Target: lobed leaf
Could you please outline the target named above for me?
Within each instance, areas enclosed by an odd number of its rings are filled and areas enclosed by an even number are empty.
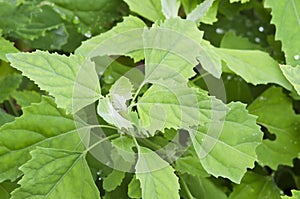
[[[74,121],[71,117],[65,114],[64,110],[57,108],[53,100],[48,97],[44,97],[40,103],[32,105],[23,109],[23,115],[15,120],[14,122],[3,125],[0,129],[0,161],[6,163],[0,165],[0,182],[7,180],[14,180],[21,176],[22,173],[17,169],[31,158],[29,152],[37,146],[70,150],[82,150],[83,148],[81,141],[75,126]]]
[[[273,169],[276,170],[280,164],[293,166],[292,162],[294,158],[298,157],[300,145],[299,131],[300,125],[300,116],[296,114],[293,109],[292,101],[287,95],[283,93],[282,88],[271,87],[259,96],[248,108],[250,113],[258,116],[257,122],[261,125],[268,129],[270,133],[276,136],[275,140],[266,139],[262,141],[262,144],[257,147],[258,162],[262,165],[267,165]]]
[[[11,62],[12,66],[22,71],[24,75],[28,77],[37,83],[41,89],[48,91],[54,97],[58,107],[66,109],[69,112],[76,112],[82,108],[96,101],[101,96],[101,92],[98,77],[95,68],[94,63],[81,56],[72,55],[68,57],[63,55],[53,54],[47,52],[37,51],[32,53],[26,53],[8,54],[6,58]]]
[[[75,54],[79,54],[83,55],[87,57],[93,57],[107,55],[127,55],[131,57],[136,61],[139,61],[144,58],[143,50],[142,37],[143,31],[146,24],[140,19],[136,17],[132,16],[124,17],[123,22],[119,23],[115,27],[108,31],[92,38],[82,43],[82,44],[77,50],[76,48]]]
[[[136,170],[136,177],[140,182],[141,187],[142,191],[142,198],[145,199],[159,198],[170,199],[180,198],[178,193],[179,189],[178,179],[174,173],[173,169],[168,163],[163,160],[154,152],[147,148],[139,147],[138,161],[135,168]]]
[[[248,199],[254,199],[252,198],[259,199],[271,198],[274,199],[280,199],[280,191],[279,189],[274,182],[271,176],[262,176],[253,172],[248,172],[244,177],[240,185],[235,185],[233,191],[230,195],[229,199],[241,199],[239,198]]]
[[[283,0],[276,2],[272,0],[265,0],[265,7],[272,9],[272,18],[271,23],[275,24],[276,28],[275,39],[281,40],[282,44],[282,48],[285,53],[286,57],[286,63],[290,65],[295,66],[300,63],[300,59],[299,48],[300,42],[298,38],[300,31],[300,25],[299,21],[300,11],[300,5],[298,1],[292,0]],[[286,31],[290,29],[292,31]]]
[[[165,18],[163,13],[162,11],[162,7],[161,0],[144,0],[142,4],[141,4],[139,0],[124,0],[129,6],[130,10],[154,22],[155,21],[160,20]]]
[[[19,182],[21,187],[12,192],[12,199],[25,198],[76,198],[81,199],[100,198],[100,193],[94,182],[87,163],[82,153],[58,149],[44,148],[38,148],[31,152],[32,159],[26,163],[20,168],[24,172],[24,176]]]
[[[216,177],[220,176],[229,178],[232,181],[239,184],[243,176],[246,172],[248,168],[253,168],[255,160],[257,159],[255,150],[262,140],[262,134],[258,125],[256,125],[256,117],[252,115],[249,115],[243,104],[239,103],[230,103],[228,106],[230,109],[225,118],[219,120],[214,120],[210,123],[203,123],[196,129],[189,129],[194,148],[200,159],[201,164],[208,173]]]

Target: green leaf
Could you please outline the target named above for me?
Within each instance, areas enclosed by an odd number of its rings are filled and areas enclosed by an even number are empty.
[[[154,152],[148,149],[149,148],[139,147],[138,161],[135,168],[136,170],[136,178],[140,181],[141,185],[142,193],[142,198],[145,199],[159,198],[170,199],[180,198],[178,193],[179,187],[178,179],[174,173],[173,169],[167,162],[162,159]]]
[[[283,0],[276,2],[272,0],[265,0],[265,7],[272,9],[272,18],[271,23],[275,24],[276,30],[275,39],[281,40],[282,44],[282,48],[285,53],[286,57],[286,63],[290,65],[295,66],[300,63],[300,59],[299,48],[300,42],[298,38],[300,31],[299,17],[300,15],[300,5],[298,1],[292,0]],[[291,30],[293,31],[286,31]]]
[[[251,0],[230,0],[230,3],[240,2],[243,3],[249,2]]]
[[[298,190],[292,190],[291,193],[292,191],[292,196],[291,197],[285,196],[280,197],[283,199],[299,199],[300,197],[300,191]]]
[[[115,147],[119,155],[125,160],[131,163],[135,163],[136,160],[135,153],[133,150],[133,146],[134,148],[135,146],[133,139],[130,138],[126,136],[122,136],[113,140],[112,140],[111,144]]]
[[[177,16],[180,4],[177,0],[161,0],[162,7],[162,11],[164,15],[167,19],[169,18],[173,18]]]
[[[218,11],[220,0],[214,0],[213,4],[212,5],[203,17],[202,16],[200,22],[211,25],[214,25],[212,24],[218,21],[217,15],[218,13]]]
[[[300,95],[300,80],[299,76],[300,70],[300,65],[298,65],[295,67],[294,67],[287,65],[281,65],[280,67],[284,75],[293,86],[295,90],[296,90],[298,95]]]
[[[7,75],[3,77],[0,77],[0,103],[1,103],[6,100],[8,100],[10,96],[19,86],[22,80],[22,76],[19,74],[14,74]]]
[[[248,38],[239,36],[237,35],[232,31],[226,33],[225,34],[222,38],[220,46],[222,48],[232,49],[247,50],[261,50],[263,49],[260,45],[250,42]]]
[[[209,10],[213,4],[214,0],[206,0],[204,1],[195,8],[192,12],[187,15],[186,19],[189,20],[190,20],[198,24],[200,23],[202,17],[203,18]]]
[[[99,103],[97,109],[97,113],[107,122],[121,129],[122,128],[128,129],[129,128],[133,127],[132,124],[133,126],[132,122],[125,118],[116,110],[108,97],[106,97],[104,98],[99,100]]]
[[[14,67],[22,71],[24,75],[28,77],[37,83],[41,89],[48,91],[51,95],[55,97],[55,100],[58,106],[67,110],[67,112],[75,112],[99,99],[101,92],[98,77],[93,62],[90,61],[81,56],[72,55],[69,57],[62,55],[48,53],[48,52],[37,51],[32,53],[26,53],[8,54],[7,56],[13,67]]]
[[[38,148],[31,152],[32,159],[23,165],[20,169],[24,172],[24,176],[19,182],[21,186],[12,193],[12,199],[27,198],[77,198],[79,199],[100,198],[100,193],[94,182],[87,163],[82,153],[48,148]]]
[[[239,103],[231,103],[227,106],[231,109],[226,116],[226,117],[218,121],[214,120],[210,123],[201,124],[197,129],[191,129],[189,130],[194,147],[200,159],[200,161],[205,170],[216,177],[220,176],[228,178],[235,183],[239,183],[249,167],[253,169],[256,158],[256,153],[255,151],[257,147],[261,142],[262,134],[258,125],[256,125],[256,117],[252,115],[249,115],[243,104]]]
[[[107,177],[103,179],[103,186],[104,190],[108,191],[108,192],[112,191],[116,189],[116,187],[120,186],[125,176],[125,172],[116,170],[113,170]]]
[[[134,175],[131,181],[128,185],[128,196],[131,198],[142,198],[142,193],[140,183],[138,179],[137,180],[135,175]]]
[[[280,199],[280,191],[278,187],[276,185],[271,176],[262,176],[253,172],[248,172],[243,179],[240,185],[235,185],[233,191],[230,195],[229,199],[241,199],[239,198],[248,199],[264,199],[269,198],[276,199]]]
[[[18,102],[16,103],[22,107],[29,106],[33,103],[37,103],[41,101],[41,96],[38,92],[31,90],[25,90],[21,91],[16,91],[11,94],[11,96]]]
[[[146,91],[142,97],[138,101],[137,105],[137,109],[139,114],[142,127],[149,131],[150,135],[154,135],[157,130],[162,131],[166,128],[172,128],[177,129],[181,127],[187,127],[195,125],[198,125],[200,117],[199,108],[196,90],[190,88],[179,85],[175,82],[164,85],[154,85]]]
[[[129,6],[130,10],[154,22],[155,21],[160,20],[165,18],[163,14],[162,9],[161,0],[144,0],[142,4],[139,0],[124,0]]]
[[[0,127],[6,123],[12,122],[14,119],[14,117],[12,115],[8,114],[1,109],[0,110]]]
[[[171,78],[179,81],[178,78],[189,78],[195,75],[193,68],[200,62],[206,70],[216,77],[220,77],[222,70],[221,61],[214,58],[208,48],[206,43],[202,43],[203,32],[199,31],[196,24],[191,21],[184,20],[179,18],[172,18],[159,25],[155,25],[149,30],[145,30],[143,34],[145,54],[145,81],[153,82],[159,79]],[[185,49],[193,49],[192,51]]]
[[[127,16],[129,17],[124,17],[124,21],[120,23],[116,26],[110,30],[104,33],[94,37],[86,41],[76,50],[75,54],[79,54],[83,55],[87,57],[93,57],[107,55],[127,55],[131,57],[136,61],[139,61],[144,58],[142,39],[143,32],[146,25],[142,20],[136,17],[132,16]]]
[[[4,60],[4,61],[8,62],[8,61],[5,55],[9,53],[15,53],[19,51],[14,47],[13,43],[12,43],[0,36],[0,60]]]
[[[0,195],[1,199],[9,199],[11,198],[11,194],[10,193],[19,186],[16,182],[5,181],[5,182],[0,183]]]
[[[220,199],[226,199],[227,197],[225,193],[218,187],[208,178],[202,178],[198,176],[183,175],[182,180],[181,178],[181,184],[186,183],[186,185],[192,196],[196,199],[215,199],[213,198]],[[180,194],[185,198],[190,198],[188,194],[184,192],[183,185]],[[183,183],[182,181],[183,179],[184,181]]]
[[[287,95],[283,93],[282,88],[271,87],[258,97],[248,108],[250,113],[258,116],[257,122],[261,125],[267,128],[270,133],[275,135],[277,139],[273,140],[267,139],[263,140],[262,144],[257,147],[258,162],[262,165],[267,165],[273,169],[276,170],[279,164],[288,165],[292,166],[292,160],[297,157],[300,151],[300,140],[299,136],[300,122],[300,116],[296,114],[293,109],[292,101]]]
[[[202,166],[200,161],[198,157],[195,153],[194,151],[186,155],[185,155],[176,160],[175,169],[181,173],[186,173],[192,176],[198,176],[203,178],[204,177],[208,177],[210,176],[205,170]],[[189,151],[191,151],[190,149]]]
[[[57,108],[52,98],[44,97],[41,102],[41,103],[30,106],[23,109],[23,115],[15,120],[14,122],[3,125],[0,129],[0,161],[6,164],[0,164],[0,182],[6,180],[10,180],[14,181],[16,178],[20,177],[21,173],[18,169],[20,166],[30,159],[29,152],[37,146],[56,148],[64,149],[68,150],[83,149],[80,138],[78,135],[79,131],[77,131],[72,117],[66,115],[64,110]]]
[[[216,49],[218,52],[221,59],[225,61],[226,65],[229,69],[229,71],[224,68],[223,67],[223,71],[228,72],[233,72],[242,77],[246,81],[255,85],[260,84],[275,83],[282,86],[290,91],[291,86],[284,76],[281,71],[278,63],[274,60],[266,53],[261,51],[249,50],[242,50],[220,49]]]
[[[128,78],[121,76],[112,86],[109,93],[112,104],[116,110],[122,111],[126,111],[127,109],[126,101],[131,99],[132,97],[133,86]]]

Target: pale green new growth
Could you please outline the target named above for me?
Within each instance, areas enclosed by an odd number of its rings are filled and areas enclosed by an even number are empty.
[[[82,153],[58,149],[38,148],[31,152],[32,159],[26,163],[20,168],[24,172],[24,177],[19,182],[21,186],[12,193],[12,199],[29,198],[40,198],[55,199],[59,198],[94,199],[100,199],[100,194],[98,189],[95,184],[89,169],[89,167]]]
[[[180,2],[177,0],[161,0],[162,7],[162,11],[164,15],[167,19],[169,18],[173,18],[177,16],[180,5]]]

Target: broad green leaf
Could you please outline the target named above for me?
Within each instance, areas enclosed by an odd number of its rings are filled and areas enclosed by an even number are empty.
[[[202,17],[204,17],[212,5],[214,1],[215,0],[206,0],[204,1],[195,8],[192,12],[187,15],[186,19],[189,20],[190,20],[198,24],[201,20]]]
[[[267,0],[265,2],[265,7],[272,9],[272,18],[271,23],[275,24],[276,28],[275,39],[281,40],[282,44],[282,48],[285,53],[286,57],[286,62],[290,65],[295,66],[300,63],[300,57],[299,50],[300,40],[298,39],[300,32],[300,25],[299,21],[300,11],[300,5],[298,1],[294,0],[283,0],[279,1]],[[286,31],[290,29],[292,31]]]
[[[184,175],[183,174],[182,179],[186,184],[193,198],[198,199],[198,198],[205,199],[226,199],[227,197],[225,193],[218,187],[208,178],[202,178],[198,176]],[[180,194],[185,198],[190,198],[190,197],[185,191],[182,185],[181,191]],[[181,184],[183,183],[182,181]]]
[[[121,185],[122,182],[125,176],[125,172],[116,170],[113,170],[107,177],[103,179],[103,186],[104,190],[105,190],[109,192],[115,190],[117,186]]]
[[[119,155],[122,156],[123,159],[129,162],[135,163],[135,158],[136,160],[135,154],[137,154],[133,151],[133,147],[135,147],[134,140],[126,136],[122,136],[113,140],[112,140],[111,144],[115,147],[118,152]]]
[[[3,60],[7,62],[8,61],[5,55],[9,53],[15,53],[19,51],[13,46],[13,43],[12,43],[0,36],[0,60]]]
[[[179,81],[177,77],[184,78],[189,78],[195,75],[193,68],[200,62],[205,69],[213,75],[220,78],[222,68],[220,59],[215,60],[206,44],[202,42],[203,32],[199,31],[195,23],[178,18],[172,18],[159,25],[155,24],[150,30],[145,30],[143,35],[145,52],[145,81],[153,82],[159,79],[171,78]],[[185,49],[193,49],[192,51]]]
[[[76,198],[81,199],[100,198],[100,194],[98,189],[95,184],[84,156],[82,153],[70,151],[46,148],[38,148],[31,152],[32,159],[19,168],[24,172],[24,176],[19,183],[21,187],[16,189],[12,194],[12,199],[27,198],[47,198],[51,199],[62,198]]]
[[[161,198],[168,199],[179,199],[179,186],[178,179],[174,173],[173,169],[167,162],[162,159],[154,152],[147,148],[139,147],[138,161],[135,168],[136,170],[136,178],[140,181],[142,192],[142,198],[145,199]]]
[[[8,54],[6,58],[11,62],[12,66],[22,71],[24,75],[28,77],[37,83],[41,89],[48,91],[54,97],[58,107],[66,109],[69,112],[75,112],[99,99],[101,92],[98,77],[93,62],[90,61],[81,56],[72,55],[68,57],[63,55],[53,54],[47,52],[37,51],[32,53],[26,53]]]
[[[287,65],[281,65],[280,67],[284,75],[293,86],[296,91],[297,91],[298,95],[300,95],[300,76],[299,78],[300,70],[300,65],[298,65],[295,67],[294,67]]]
[[[79,131],[75,126],[74,121],[71,116],[66,115],[64,110],[57,108],[52,98],[44,97],[41,102],[41,103],[30,106],[23,109],[23,115],[15,120],[14,122],[3,125],[0,129],[0,162],[5,162],[5,164],[0,164],[0,182],[7,180],[14,180],[19,177],[20,177],[21,173],[18,168],[31,158],[29,152],[37,146],[65,149],[68,150],[79,150],[83,149],[80,138],[78,135]]]
[[[162,7],[162,11],[164,15],[167,19],[169,18],[173,18],[177,16],[178,12],[178,11],[180,4],[178,1],[179,0],[161,0]]]
[[[244,177],[240,185],[235,185],[233,191],[230,195],[229,199],[242,199],[240,198],[247,199],[264,199],[269,198],[276,199],[280,199],[280,190],[276,185],[274,181],[271,176],[262,176],[253,172],[248,172]]]
[[[144,58],[143,49],[142,37],[144,29],[146,25],[142,20],[136,17],[132,16],[127,16],[129,17],[124,17],[124,21],[118,24],[115,27],[108,31],[92,38],[86,41],[76,50],[75,54],[79,54],[83,55],[87,57],[93,57],[107,55],[127,55],[131,57],[136,61],[139,61]]]
[[[219,54],[220,58],[225,62],[229,70],[223,69],[223,71],[228,72],[233,72],[242,77],[246,81],[255,85],[260,84],[276,83],[276,84],[280,85],[289,90],[291,89],[291,86],[284,76],[281,71],[278,63],[274,60],[266,53],[261,51],[251,50],[239,50],[223,49],[219,48],[221,49],[216,49]]]
[[[225,34],[222,38],[220,45],[221,48],[233,49],[246,50],[263,50],[263,49],[260,45],[250,42],[248,38],[239,36],[234,33],[234,32],[231,31],[226,33]]]
[[[0,110],[0,127],[6,123],[11,122],[15,119],[14,118],[12,115],[8,114],[1,109]]]
[[[72,52],[79,46],[81,41],[92,36],[105,31],[111,28],[115,22],[121,20],[122,15],[127,14],[128,10],[126,4],[121,0],[79,0],[75,1],[69,0],[57,0],[45,1],[41,0],[27,1],[28,0],[17,3],[14,1],[0,1],[0,29],[3,29],[3,34],[11,38],[14,38],[19,41],[21,40],[27,46],[33,49],[56,50],[62,49],[63,51]]]
[[[142,3],[138,0],[124,0],[129,6],[130,10],[154,22],[154,21],[161,20],[165,18],[163,14],[162,9],[161,0],[143,0],[143,3]]]
[[[19,86],[22,80],[22,76],[19,74],[15,74],[14,72],[14,74],[3,76],[5,77],[0,77],[0,102],[1,104],[4,100],[8,100],[10,96]]]
[[[5,181],[5,182],[0,183],[0,198],[3,199],[9,199],[11,198],[11,194],[10,193],[19,186],[16,182]]]
[[[131,199],[126,195],[128,195],[127,193],[128,189],[128,185],[130,182],[130,178],[127,176],[126,176],[123,181],[124,182],[113,191],[109,192],[106,191],[103,197],[103,199]]]
[[[132,122],[125,118],[116,110],[108,97],[107,97],[100,99],[99,102],[97,109],[97,113],[107,122],[121,129],[122,128],[128,129],[129,128],[133,127],[132,124]]]
[[[16,103],[22,107],[29,106],[33,103],[37,103],[41,101],[41,96],[38,92],[31,90],[32,91],[26,90],[22,90],[24,91],[16,91],[11,94],[11,96],[18,102]]]
[[[175,165],[175,169],[181,173],[186,173],[189,175],[202,177],[202,178],[211,176],[205,171],[205,170],[202,166],[200,161],[198,157],[195,153],[196,152],[192,152],[187,155],[184,155],[177,160],[176,161]]]
[[[188,88],[187,86],[181,86],[175,83],[171,83],[164,85],[154,85],[146,91],[142,97],[138,101],[137,105],[137,109],[139,114],[142,127],[149,131],[150,135],[154,135],[157,130],[162,131],[166,128],[172,128],[177,129],[181,127],[187,127],[195,125],[198,125],[200,117],[198,101],[197,97],[197,93],[195,89]]]
[[[270,133],[276,136],[275,140],[271,140],[267,139],[263,140],[262,144],[257,147],[258,162],[262,165],[267,165],[273,169],[276,170],[279,164],[292,166],[292,160],[296,157],[298,157],[300,146],[299,130],[300,128],[300,116],[294,112],[293,108],[292,101],[287,95],[283,93],[282,88],[271,87],[258,97],[248,108],[250,113],[258,116],[257,122],[261,125],[267,128]]]
[[[292,191],[292,196],[291,197],[287,196],[283,196],[280,198],[285,199],[299,199],[300,197],[300,191],[298,190],[292,190],[291,193]]]
[[[135,175],[134,175],[131,181],[128,185],[128,196],[131,198],[142,198],[141,188],[140,183],[138,179],[137,180]]]
[[[261,142],[262,134],[258,125],[256,125],[256,117],[248,113],[243,104],[239,103],[231,103],[227,106],[231,109],[223,120],[217,121],[213,121],[210,123],[201,124],[197,129],[191,129],[189,130],[194,147],[200,159],[201,164],[208,173],[216,177],[220,176],[229,178],[232,182],[239,183],[249,167],[253,169],[256,158],[256,153],[255,151],[257,147]]]
[[[125,77],[120,77],[113,85],[111,88],[109,93],[112,104],[116,110],[121,111],[126,111],[127,109],[126,101],[131,99],[132,97],[133,86],[132,85],[129,79]]]

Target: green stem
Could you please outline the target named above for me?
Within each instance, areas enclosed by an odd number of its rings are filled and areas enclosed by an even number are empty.
[[[11,98],[10,99],[9,97],[8,102],[12,111],[15,116],[19,116],[19,114]]]
[[[102,139],[103,140],[100,140],[92,145],[86,149],[86,150],[82,153],[86,155],[89,150],[90,152],[90,150],[103,142],[104,142],[111,139],[116,138],[120,136],[120,134],[114,134],[112,135],[107,137]]]
[[[207,72],[203,74],[198,76],[195,78],[189,81],[192,83],[195,83],[196,81],[205,77],[211,74]]]
[[[185,192],[187,193],[188,199],[194,199],[194,198],[189,189],[187,185],[184,180],[185,179],[181,179],[183,178],[178,175],[180,180],[183,187],[182,187]]]
[[[135,101],[138,95],[142,88],[145,84],[145,82],[142,82],[138,89],[137,90],[129,106],[129,110],[135,105]]]

